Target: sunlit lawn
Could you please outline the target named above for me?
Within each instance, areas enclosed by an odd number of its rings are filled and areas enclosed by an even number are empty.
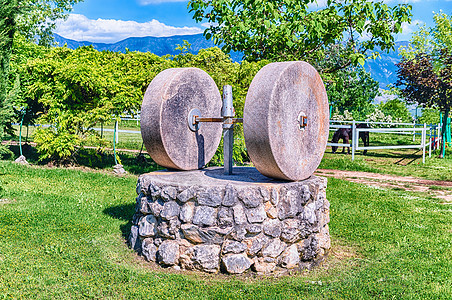
[[[452,299],[452,216],[450,208],[423,194],[372,188],[336,179],[329,179],[327,196],[331,203],[331,216],[330,229],[332,241],[332,252],[327,262],[313,271],[279,278],[192,275],[151,268],[126,247],[125,239],[130,227],[130,221],[134,211],[136,176],[117,177],[108,173],[43,167],[26,167],[3,161],[0,164],[0,298],[46,299],[65,298],[158,299],[411,299]]]

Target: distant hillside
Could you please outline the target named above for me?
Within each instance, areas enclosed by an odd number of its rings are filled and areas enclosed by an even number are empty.
[[[388,84],[392,84],[394,85],[397,80],[397,68],[395,64],[400,61],[399,53],[398,49],[402,46],[407,46],[408,42],[405,41],[401,42],[397,42],[395,47],[395,51],[391,51],[388,53],[381,52],[381,57],[375,60],[371,60],[367,61],[365,65],[365,69],[370,72],[373,78],[380,83],[380,88],[386,89]]]
[[[102,43],[96,43],[85,41],[77,41],[65,38],[59,35],[55,34],[55,40],[58,44],[58,46],[63,46],[66,44],[68,48],[73,49],[83,46],[93,45],[96,50],[103,51],[103,50],[119,52],[125,52],[127,48],[130,51],[151,52],[159,56],[170,54],[171,55],[175,55],[181,53],[177,50],[175,50],[178,45],[182,45],[186,39],[191,45],[191,52],[197,54],[202,49],[214,47],[213,41],[207,41],[202,34],[190,35],[182,35],[167,37],[131,37],[112,44]],[[231,58],[235,61],[241,61],[241,54],[237,53],[231,53]]]
[[[55,34],[55,40],[60,47],[66,44],[68,48],[75,49],[81,46],[93,45],[94,48],[100,51],[105,50],[112,51],[125,52],[127,48],[131,51],[150,52],[160,56],[169,54],[174,55],[180,52],[174,49],[179,45],[182,45],[184,40],[188,41],[191,45],[191,50],[195,55],[199,50],[215,46],[213,42],[206,40],[202,34],[192,35],[185,35],[166,37],[132,37],[112,44],[102,43],[96,43],[85,41],[80,41],[71,40]],[[395,65],[400,59],[398,55],[398,48],[403,45],[407,45],[409,42],[398,42],[395,48],[396,50],[389,53],[381,53],[381,58],[375,60],[367,61],[365,65],[365,69],[370,72],[373,78],[380,83],[380,88],[385,89],[389,84],[393,84],[397,81],[397,76],[396,72],[397,68]],[[231,53],[231,58],[235,61],[241,61],[241,53]]]

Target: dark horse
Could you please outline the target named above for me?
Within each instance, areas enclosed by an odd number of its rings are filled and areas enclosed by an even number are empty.
[[[352,129],[350,128],[339,128],[334,134],[332,139],[332,143],[338,143],[339,140],[342,139],[344,144],[350,144],[350,140],[352,140]],[[359,134],[359,138],[361,138],[363,142],[365,147],[369,146],[369,132],[367,131],[360,131]],[[356,128],[370,128],[367,124],[361,123],[356,125]],[[336,153],[338,146],[332,146],[332,153]],[[367,154],[367,150],[363,150],[363,154]],[[350,147],[346,147],[348,148],[348,154],[350,154]],[[345,147],[343,147],[343,151],[341,152],[345,153]]]

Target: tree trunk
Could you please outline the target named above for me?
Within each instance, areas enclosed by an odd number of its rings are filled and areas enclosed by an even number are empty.
[[[447,120],[449,116],[450,109],[448,108],[447,108],[444,113],[442,123],[441,135],[442,137],[441,147],[440,154],[439,158],[444,158],[445,154],[446,133],[447,132],[446,127],[447,129]]]

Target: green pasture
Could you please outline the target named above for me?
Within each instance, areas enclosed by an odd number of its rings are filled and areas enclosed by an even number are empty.
[[[335,179],[328,179],[327,197],[331,203],[331,217],[330,228],[332,248],[328,261],[314,270],[279,278],[270,278],[250,276],[211,276],[156,269],[146,263],[124,244],[134,210],[136,175],[118,177],[104,171],[22,166],[6,161],[0,161],[0,299],[65,299],[69,298],[116,299],[452,299],[452,217],[450,207],[425,194],[379,189]],[[148,171],[157,168],[149,164]]]

